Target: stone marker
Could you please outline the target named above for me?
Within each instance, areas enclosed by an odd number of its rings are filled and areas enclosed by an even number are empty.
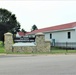
[[[9,33],[5,33],[4,36],[5,43],[4,41],[5,47],[5,49],[7,53],[12,52],[13,39],[13,34],[12,34],[8,32]]]
[[[36,36],[35,42],[36,41],[37,52],[50,52],[50,41],[48,40],[49,41],[45,41],[45,35],[42,33],[37,33]]]
[[[39,52],[39,53],[44,52],[50,52],[50,46],[51,48],[50,44],[51,46],[50,41],[45,41],[45,37],[43,33],[37,33],[36,36],[35,42],[31,43],[17,43],[13,44],[13,35],[12,34],[8,32],[9,33],[6,33],[4,34],[5,38],[5,49],[7,53],[13,52],[17,52],[24,53],[22,52],[26,53]]]

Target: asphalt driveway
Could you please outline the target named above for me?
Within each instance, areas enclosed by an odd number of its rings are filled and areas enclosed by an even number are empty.
[[[30,56],[22,55],[0,55],[0,75],[76,75],[76,55],[39,55],[35,56],[29,55]]]

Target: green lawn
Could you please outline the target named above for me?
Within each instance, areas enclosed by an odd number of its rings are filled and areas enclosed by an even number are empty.
[[[0,53],[5,53],[4,47],[0,47]]]
[[[51,50],[51,53],[55,54],[58,53],[76,53],[76,50]]]
[[[13,54],[61,54],[72,53],[76,53],[76,50],[69,50],[57,48],[56,49],[55,47],[51,49],[50,52],[46,53],[36,53],[38,52],[34,53],[10,53]],[[6,53],[2,42],[0,40],[0,53]]]
[[[72,50],[66,49],[68,50],[64,49],[56,48],[52,48],[51,51],[51,53],[55,54],[58,53],[76,53],[76,50]]]
[[[5,53],[5,50],[2,42],[0,40],[0,53]]]
[[[62,49],[64,50],[61,49],[57,50],[59,49],[55,50],[57,49],[53,50],[55,49],[51,50],[51,52],[49,53],[14,53],[15,54],[61,54],[72,53],[76,53],[76,50],[68,50]],[[5,51],[4,47],[1,47],[0,45],[0,53],[5,53]],[[13,53],[12,53],[12,54],[13,54]]]

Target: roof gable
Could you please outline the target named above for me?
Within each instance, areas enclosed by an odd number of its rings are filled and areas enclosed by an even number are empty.
[[[22,36],[24,36],[30,32],[26,32],[26,33],[20,31],[20,32],[17,33],[17,35]]]
[[[17,33],[21,36],[24,36],[26,34],[23,32],[19,32]]]

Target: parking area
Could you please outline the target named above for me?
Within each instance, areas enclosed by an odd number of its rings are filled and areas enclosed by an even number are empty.
[[[0,55],[0,75],[76,75],[76,55]]]

